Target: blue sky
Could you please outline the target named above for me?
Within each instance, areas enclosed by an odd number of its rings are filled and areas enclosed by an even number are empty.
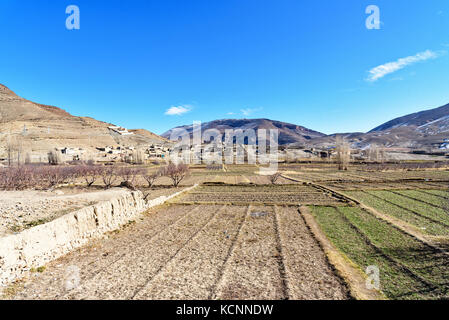
[[[394,117],[449,103],[449,0],[414,1],[312,0],[132,0],[128,1],[116,0],[1,0],[0,5],[1,48],[0,53],[0,81],[21,96],[40,103],[56,105],[76,115],[88,116],[132,128],[144,128],[160,134],[176,125],[191,124],[193,120],[206,121],[225,118],[269,118],[298,124],[326,133],[357,131],[366,131]],[[365,7],[373,4],[380,8],[381,30],[367,30]],[[66,7],[72,3],[80,8],[80,30],[66,30]]]

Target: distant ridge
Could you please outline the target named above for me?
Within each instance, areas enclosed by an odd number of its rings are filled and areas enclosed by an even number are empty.
[[[228,119],[216,120],[202,123],[202,127],[201,128],[203,132],[208,129],[217,129],[220,133],[224,135],[226,129],[252,129],[256,130],[261,129],[279,129],[279,144],[287,144],[299,142],[305,142],[318,137],[324,137],[325,134],[294,124],[273,120],[261,118],[262,119]],[[192,134],[193,130],[193,125],[184,125],[172,129],[162,134],[163,137],[170,138],[172,132],[176,132],[176,130],[183,129]]]
[[[399,127],[404,126],[410,126],[419,127],[433,122],[437,123],[437,121],[441,120],[445,120],[449,115],[449,104],[440,107],[428,110],[418,112],[399,117],[389,121],[371,130],[370,132],[377,132]]]
[[[449,104],[440,107],[410,114],[389,121],[373,129],[367,133],[353,132],[326,135],[320,132],[297,125],[269,119],[226,119],[218,120],[202,123],[202,131],[209,129],[216,129],[223,134],[225,129],[279,129],[279,144],[282,145],[316,147],[330,147],[335,145],[335,136],[339,135],[345,138],[355,148],[366,148],[372,145],[387,147],[412,148],[413,149],[428,148],[447,149],[449,145]],[[172,129],[161,135],[168,139],[173,131],[180,129],[184,129],[192,135],[192,125],[184,125]]]

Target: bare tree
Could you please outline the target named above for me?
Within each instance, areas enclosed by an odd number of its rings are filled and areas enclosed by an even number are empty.
[[[268,177],[271,183],[272,184],[276,184],[277,180],[281,177],[281,173],[279,172],[274,173],[273,175],[271,175]]]
[[[101,173],[102,180],[104,184],[106,189],[107,189],[111,188],[113,184],[117,181],[117,169],[113,166],[110,166],[102,168],[100,175]]]
[[[372,144],[369,149],[368,152],[368,158],[370,161],[379,162],[383,162],[385,159],[385,153],[383,149],[379,147],[375,144]]]
[[[22,141],[20,137],[10,135],[7,139],[6,145],[6,149],[8,158],[8,166],[12,165],[15,158],[17,161],[17,165],[20,165],[23,150],[23,146]]]
[[[143,170],[140,168],[134,168],[127,166],[119,169],[117,173],[121,178],[122,179],[121,186],[127,187],[131,189],[135,189],[135,181],[138,176],[143,174]]]
[[[347,170],[350,160],[350,148],[349,143],[344,140],[341,136],[336,136],[336,153],[338,166],[338,170]]]
[[[135,164],[144,164],[144,152],[141,150],[134,150],[132,156],[134,165]]]
[[[25,162],[23,162],[27,165],[31,163],[31,156],[29,152],[27,152],[25,156]]]
[[[48,163],[51,165],[57,165],[61,164],[61,157],[60,153],[56,150],[50,150],[47,155],[48,157]]]
[[[89,163],[84,164],[81,166],[82,174],[83,178],[86,183],[87,187],[91,187],[95,182],[97,179],[100,174],[101,176],[101,167],[95,165],[88,162]]]
[[[124,158],[124,162],[131,164],[144,164],[144,154],[142,150],[135,150],[130,154],[125,156]]]
[[[162,172],[160,171],[154,171],[152,172],[148,171],[142,175],[144,176],[143,177],[146,181],[148,183],[148,187],[151,188],[152,188],[154,184],[159,177],[161,177]]]
[[[171,162],[166,166],[160,169],[163,176],[167,176],[168,177],[172,180],[172,185],[177,188],[180,183],[190,172],[189,166],[183,163],[173,164],[175,163]]]

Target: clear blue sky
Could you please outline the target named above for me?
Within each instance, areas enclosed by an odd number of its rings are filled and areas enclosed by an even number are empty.
[[[449,103],[449,9],[449,0],[414,1],[404,0],[349,0],[345,1],[325,0],[132,0],[0,0],[0,81],[23,97],[41,103],[59,106],[76,115],[88,116],[132,128],[145,128],[159,134],[177,125],[191,124],[193,120],[206,121],[225,118],[269,118],[298,124],[326,133],[357,131],[366,131],[397,116]],[[65,26],[66,7],[72,4],[79,6],[81,15],[81,29],[68,31]],[[370,3],[380,7],[381,30],[367,30],[365,9]],[[367,81],[371,69],[392,62],[385,67],[393,73],[379,75],[376,81]],[[173,106],[190,110],[182,115],[165,115],[166,111]]]

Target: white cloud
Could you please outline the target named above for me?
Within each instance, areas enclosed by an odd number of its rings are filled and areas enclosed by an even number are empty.
[[[244,116],[248,116],[254,113],[255,112],[262,110],[262,108],[245,108],[247,109],[242,109],[240,110]]]
[[[395,72],[408,66],[419,62],[437,58],[439,54],[430,50],[426,50],[417,54],[416,55],[398,59],[398,60],[381,65],[369,70],[369,75],[366,81],[374,82],[387,75]]]
[[[185,105],[183,106],[173,106],[166,110],[165,115],[181,115],[191,111],[191,106]]]

